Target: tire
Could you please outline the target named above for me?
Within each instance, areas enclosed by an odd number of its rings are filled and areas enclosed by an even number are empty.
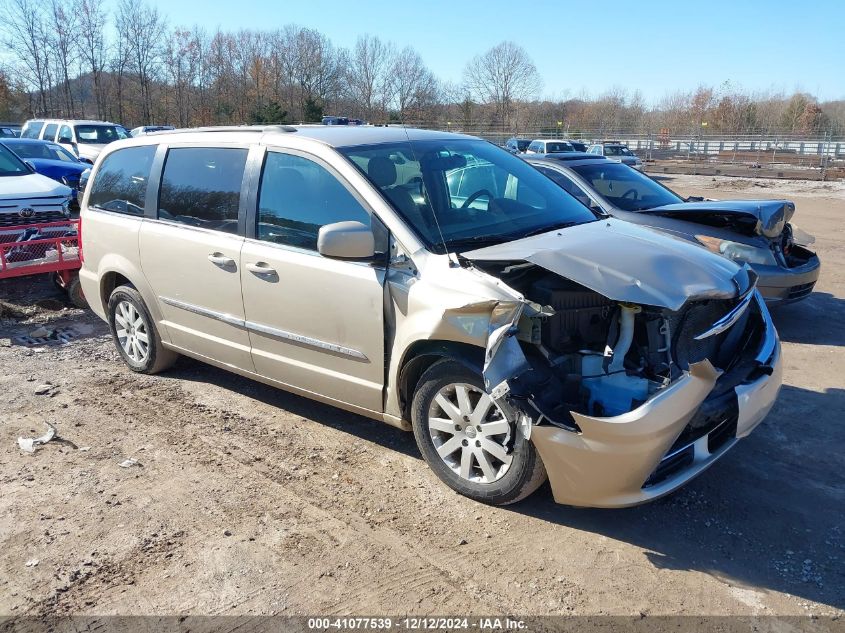
[[[54,272],[55,273],[51,273],[51,280],[55,287],[62,292],[66,292],[65,287],[58,273]]]
[[[453,490],[476,501],[492,505],[505,505],[518,502],[533,493],[547,478],[545,468],[535,446],[506,421],[501,411],[484,391],[481,374],[453,360],[441,360],[432,365],[421,377],[413,398],[411,414],[415,439],[424,459],[437,476]],[[444,398],[454,405],[448,409],[441,405]],[[438,450],[445,453],[442,458]]]
[[[130,286],[119,286],[111,294],[108,304],[109,324],[116,347],[123,360],[132,371],[147,374],[155,374],[171,367],[178,358],[178,354],[163,347],[159,334],[140,294],[136,289]]]
[[[81,309],[85,309],[90,308],[84,296],[78,276],[74,276],[67,286],[66,291],[70,300],[74,306]]]

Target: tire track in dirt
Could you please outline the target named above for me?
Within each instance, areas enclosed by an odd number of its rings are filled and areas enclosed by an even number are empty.
[[[155,419],[148,425],[148,416],[140,415],[133,418],[138,431],[142,426],[146,439],[160,438],[166,444],[179,446],[196,460],[233,474],[237,467],[274,485],[273,497],[284,501],[286,506],[300,506],[328,535],[350,531],[368,541],[368,548],[382,552],[382,564],[389,572],[369,578],[360,578],[336,607],[338,613],[347,612],[351,605],[390,603],[397,594],[404,596],[438,594],[449,588],[449,594],[467,594],[465,587],[473,585],[473,579],[459,570],[471,567],[472,554],[450,552],[448,568],[419,546],[409,544],[406,536],[389,529],[374,527],[348,507],[338,512],[337,497],[322,497],[316,492],[323,489],[307,480],[320,479],[331,481],[322,460],[271,461],[273,454],[283,454],[284,447],[275,439],[268,445],[255,443],[251,436],[242,436],[243,431],[251,432],[258,422],[251,417],[236,412],[216,410],[199,403],[193,403],[176,384],[155,384],[156,378],[138,380],[130,376],[96,380],[81,394],[92,408],[105,417],[114,415],[114,399],[101,396],[107,389],[121,394],[120,408],[138,411],[155,411]],[[458,607],[469,600],[484,612],[494,612],[507,598],[499,594],[480,601],[478,595],[464,595],[460,602],[444,595],[445,607]],[[190,423],[162,426],[156,420],[177,420],[187,404],[191,413]],[[320,470],[300,480],[294,476],[304,461],[313,469],[316,463]],[[214,433],[221,420],[227,421],[241,432]],[[132,566],[137,562],[131,557],[112,564],[117,567]],[[292,433],[284,433],[281,438],[288,444],[304,438],[291,437]],[[236,445],[233,439],[251,444],[252,450]],[[72,593],[63,602],[76,602]],[[53,603],[44,603],[45,608],[54,607]]]

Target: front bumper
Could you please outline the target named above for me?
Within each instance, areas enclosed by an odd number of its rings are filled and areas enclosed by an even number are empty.
[[[758,289],[768,305],[781,305],[801,300],[811,293],[820,273],[820,261],[816,255],[812,255],[805,264],[791,268],[753,265],[752,267],[759,277],[758,284]]]
[[[737,415],[686,446],[674,446],[682,432],[715,386],[720,374],[707,360],[692,365],[686,374],[638,408],[620,416],[601,418],[572,413],[581,431],[577,433],[547,424],[532,428],[531,438],[544,462],[556,502],[570,505],[594,507],[626,507],[650,501],[676,490],[710,466],[741,438],[749,434],[766,416],[775,402],[782,380],[782,363],[778,338],[770,316],[759,294],[757,300],[764,323],[764,332],[755,360],[768,370],[751,382],[735,386]],[[663,475],[655,479],[661,468],[665,468]]]

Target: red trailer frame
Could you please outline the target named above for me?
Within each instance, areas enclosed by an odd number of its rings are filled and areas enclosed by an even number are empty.
[[[0,226],[0,279],[4,279],[39,274],[52,273],[57,284],[66,290],[75,304],[80,305],[79,298],[84,302],[81,291],[78,286],[78,271],[81,266],[82,256],[79,235],[79,219],[70,219],[64,221],[12,226]],[[37,229],[36,239],[22,240],[26,233]]]

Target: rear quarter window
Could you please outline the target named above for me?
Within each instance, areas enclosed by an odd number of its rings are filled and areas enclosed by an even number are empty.
[[[92,183],[87,207],[135,216],[143,216],[148,181],[153,160],[157,149],[155,144],[117,150],[108,155],[99,167]]]
[[[163,172],[158,207],[159,219],[230,233],[237,233],[240,196],[248,150],[240,148],[183,147],[169,149]]]

